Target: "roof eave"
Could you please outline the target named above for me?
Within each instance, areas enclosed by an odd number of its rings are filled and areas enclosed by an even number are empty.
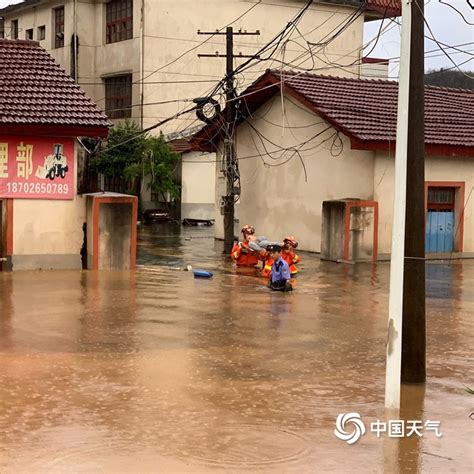
[[[108,136],[109,131],[109,127],[101,125],[86,126],[80,125],[37,124],[9,124],[1,123],[2,134],[7,135],[31,135],[44,136],[67,137],[82,137],[105,138]]]
[[[310,101],[303,95],[291,87],[287,82],[283,82],[284,93],[294,98],[311,111],[321,117],[336,130],[341,132],[350,139],[352,149],[361,150],[383,150],[389,152],[395,150],[395,141],[385,140],[367,140],[359,138],[350,130],[329,116],[316,104]],[[281,80],[272,70],[268,70],[240,95],[244,97],[248,110],[250,102],[250,109],[255,110],[280,90]],[[192,150],[212,152],[217,150],[221,135],[222,125],[225,109],[219,118],[211,124],[206,126],[190,140]],[[446,145],[426,143],[425,150],[427,155],[474,157],[474,146]]]
[[[474,157],[474,146],[445,145],[429,143],[425,143],[425,154],[429,156],[440,156],[463,157]],[[370,151],[385,151],[395,155],[396,145],[395,139],[391,141],[387,140],[362,140],[352,135],[353,136],[349,136],[351,145],[351,149]]]
[[[41,0],[26,0],[21,3],[16,4],[12,5],[9,5],[1,9],[0,10],[0,16],[6,15],[15,12],[19,10],[27,9],[41,3]]]

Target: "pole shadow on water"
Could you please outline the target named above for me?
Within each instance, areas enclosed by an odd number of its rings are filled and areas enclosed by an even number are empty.
[[[411,437],[404,436],[397,438],[384,437],[384,472],[387,474],[403,474],[408,472],[419,473],[422,469],[423,439],[414,433]],[[415,420],[424,421],[425,384],[405,384],[401,383],[401,389],[400,410],[399,415],[396,411],[386,410],[385,418],[387,423],[391,420],[403,420],[406,427],[407,421]]]

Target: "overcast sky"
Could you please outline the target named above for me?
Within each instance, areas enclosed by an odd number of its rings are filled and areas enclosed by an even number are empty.
[[[425,5],[425,15],[436,39],[443,43],[454,46],[464,44],[458,48],[474,54],[474,29],[473,25],[468,25],[459,14],[447,5],[439,1],[448,3],[463,13],[466,20],[470,23],[474,23],[474,13],[468,4],[468,0],[428,0]],[[370,56],[384,58],[399,57],[400,33],[399,29],[396,25],[381,36]],[[446,57],[443,52],[439,50],[428,54],[425,63],[426,69],[437,68],[448,68],[453,67],[453,63]],[[473,56],[452,50],[448,50],[453,61],[459,64],[469,61],[460,66],[465,70],[474,70],[474,63]],[[377,21],[366,24],[365,37],[366,42],[376,36],[381,22]],[[429,51],[440,48],[433,41],[425,40],[425,50]],[[398,74],[398,61],[392,61],[390,68],[392,77]],[[21,2],[23,0],[0,0],[0,7]],[[393,23],[385,20],[384,26],[392,27]],[[429,37],[429,33],[425,28],[425,34]],[[470,1],[474,6],[474,0]],[[466,43],[473,43],[473,44],[463,45]]]
[[[465,51],[470,51],[469,55],[445,48],[455,63],[460,64],[468,60],[465,64],[461,65],[461,69],[474,71],[474,26],[468,25],[460,15],[445,3],[448,3],[461,12],[467,22],[474,23],[474,14],[466,0],[441,0],[444,4],[437,0],[429,0],[425,5],[425,16],[435,38],[440,42],[453,46],[468,43],[473,43],[458,47]],[[382,36],[370,56],[388,58],[399,56],[400,38],[400,32],[397,25]],[[435,49],[440,49],[438,45],[431,40],[425,39],[425,50],[426,54],[425,63],[425,69],[449,68],[454,66],[442,51],[428,52]],[[381,21],[366,24],[364,38],[366,42],[377,36]],[[398,70],[397,64],[394,60],[390,67],[392,71],[391,75],[396,77]],[[431,36],[430,32],[425,27],[425,36]],[[392,26],[393,22],[385,21],[384,25]],[[474,0],[470,1],[474,6]]]

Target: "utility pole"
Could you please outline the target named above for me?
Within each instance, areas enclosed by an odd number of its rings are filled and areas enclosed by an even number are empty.
[[[425,151],[424,140],[424,7],[423,0],[412,0],[411,8],[412,12],[409,96],[408,127],[406,214],[404,289],[403,312],[401,381],[409,383],[424,383],[426,379],[426,331],[425,308],[425,189],[424,153]]]
[[[144,84],[145,76],[145,10],[146,6],[145,4],[145,0],[141,0],[140,11],[140,76],[140,127],[142,131],[144,127],[144,100],[145,82]]]
[[[235,58],[254,58],[254,55],[244,55],[241,53],[234,55],[233,38],[236,35],[260,35],[260,31],[250,32],[239,30],[235,33],[230,25],[225,32],[202,32],[198,29],[198,34],[203,35],[226,35],[226,54],[222,55],[217,52],[214,54],[198,54],[198,57],[215,58],[226,57],[225,93],[226,91],[225,124],[224,153],[222,170],[226,179],[226,195],[222,197],[222,203],[224,219],[224,250],[227,254],[231,251],[234,241],[234,226],[235,204],[238,200],[240,196],[240,176],[235,149],[235,124],[237,117],[237,111],[238,105],[237,94],[234,82],[234,67],[233,63]]]
[[[399,83],[395,169],[395,185],[390,280],[389,313],[385,397],[385,407],[391,409],[400,409],[400,382],[423,383],[426,377],[425,360],[426,343],[425,336],[425,271],[424,222],[425,218],[424,205],[424,21],[422,0],[402,0],[402,30]]]

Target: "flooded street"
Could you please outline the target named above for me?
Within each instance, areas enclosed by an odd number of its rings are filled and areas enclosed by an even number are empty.
[[[139,230],[139,267],[136,272],[91,272],[63,271],[0,273],[0,473],[70,472],[264,473],[363,472],[385,473],[472,472],[474,431],[474,397],[466,392],[463,384],[473,387],[474,307],[474,260],[428,263],[427,268],[427,386],[404,386],[402,416],[404,420],[440,420],[440,439],[432,432],[399,440],[368,432],[353,446],[346,443],[333,434],[338,413],[359,412],[366,425],[384,418],[384,376],[389,264],[340,265],[321,261],[315,255],[303,254],[302,271],[293,294],[270,293],[261,278],[250,272],[237,274],[233,266],[222,258],[222,243],[213,241],[213,227],[180,229],[177,225]],[[188,264],[214,272],[213,280],[195,280],[191,273],[182,270]]]

